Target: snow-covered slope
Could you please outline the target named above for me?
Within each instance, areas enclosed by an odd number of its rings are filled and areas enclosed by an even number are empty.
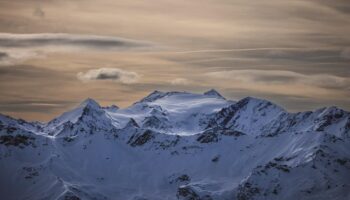
[[[127,108],[121,109],[116,106],[102,107],[92,99],[87,99],[76,108],[63,114],[46,124],[27,122],[0,115],[0,199],[108,199],[135,200],[147,199],[151,200],[178,199],[199,200],[203,199],[222,200],[275,199],[350,199],[350,113],[335,107],[322,108],[313,112],[290,113],[279,106],[265,100],[248,97],[236,102],[227,100],[213,89],[203,94],[195,94],[184,92],[162,92],[156,91]]]
[[[233,104],[234,102],[225,100],[220,94],[213,90],[212,90],[203,94],[196,94],[184,92],[163,92],[155,91],[140,101],[125,109],[120,109],[116,111],[106,111],[108,116],[114,121],[117,127],[121,128],[132,118],[142,127],[169,134],[188,135],[195,134],[202,131],[208,120],[210,115],[217,112],[223,108]]]

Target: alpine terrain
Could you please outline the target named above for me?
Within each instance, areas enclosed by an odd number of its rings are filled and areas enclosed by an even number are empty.
[[[0,115],[0,198],[6,200],[44,199],[73,200],[84,199],[109,200],[242,200],[277,199],[292,200],[299,199],[312,200],[346,200],[350,199],[350,113],[336,107],[328,107],[306,112],[291,113],[279,106],[266,100],[249,97],[236,101],[227,100],[214,89],[202,94],[196,94],[185,92],[164,92],[156,91],[127,108],[120,108],[116,106],[102,107],[92,99],[85,100],[78,106],[47,123],[31,122]]]

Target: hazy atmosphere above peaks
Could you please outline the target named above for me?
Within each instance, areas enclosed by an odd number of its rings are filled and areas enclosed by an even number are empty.
[[[0,0],[0,113],[31,120],[48,120],[74,106],[87,97],[95,99],[103,105],[115,104],[124,108],[155,90],[170,91],[185,91],[201,93],[215,87],[225,98],[237,100],[249,95],[264,98],[279,104],[291,111],[310,110],[320,107],[334,105],[350,110],[350,3],[346,0],[323,1],[319,0],[273,0],[251,1],[227,0],[180,0],[176,1],[162,0],[144,0],[138,1],[116,0],[51,0],[47,1],[31,0]]]

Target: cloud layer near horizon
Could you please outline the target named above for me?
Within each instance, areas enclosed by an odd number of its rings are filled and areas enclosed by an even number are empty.
[[[290,71],[280,70],[232,70],[230,71],[224,71],[207,73],[208,76],[219,79],[223,79],[240,82],[247,84],[283,84],[293,84],[308,85],[323,88],[333,88],[349,90],[350,92],[350,80],[349,78],[332,75],[326,74],[315,74],[307,75]]]

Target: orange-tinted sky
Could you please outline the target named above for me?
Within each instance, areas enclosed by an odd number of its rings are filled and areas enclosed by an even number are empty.
[[[336,105],[349,110],[350,86],[350,3],[346,0],[323,1],[319,0],[266,0],[252,1],[230,0],[141,0],[136,1],[124,0],[50,0],[46,1],[32,0],[0,0],[0,112],[25,119],[46,121],[74,106],[87,97],[94,98],[103,105],[115,104],[122,107],[128,106],[154,90],[175,90],[195,92],[203,92],[213,87],[229,99],[239,99],[246,96],[254,96],[268,99],[282,105],[292,111],[309,110],[324,106]]]

